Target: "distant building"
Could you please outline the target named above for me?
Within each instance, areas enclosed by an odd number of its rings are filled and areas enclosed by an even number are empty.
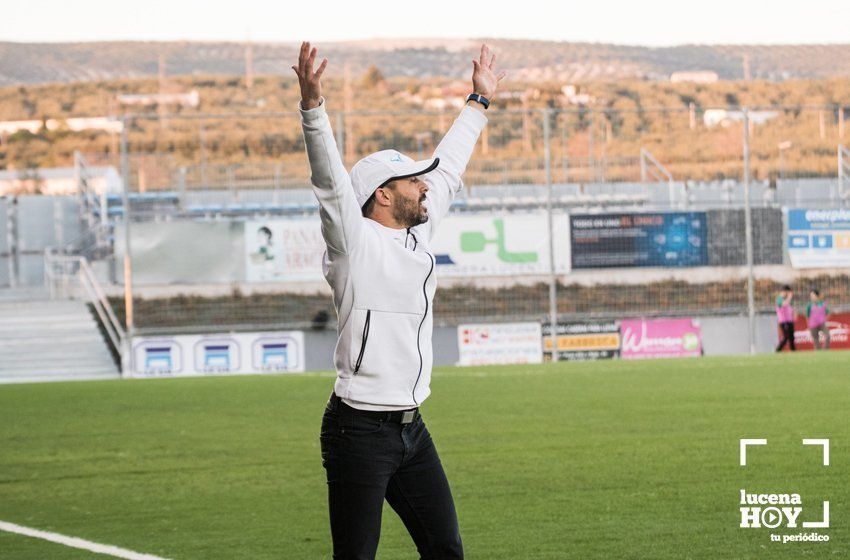
[[[139,94],[123,94],[118,96],[118,102],[122,105],[127,106],[142,105],[140,106],[155,105],[180,105],[186,107],[198,107],[199,103],[199,94],[195,89],[187,93],[161,93]]]
[[[708,84],[717,82],[719,78],[718,74],[713,71],[682,71],[672,73],[669,80],[673,83],[691,83]]]
[[[563,99],[566,104],[584,106],[589,105],[595,101],[595,98],[586,93],[581,93],[579,86],[572,84],[568,84],[561,88]]]
[[[122,129],[122,121],[109,117],[85,117],[79,118],[37,120],[4,121],[0,121],[0,135],[10,135],[22,130],[35,134],[39,133],[43,127],[50,131],[66,128],[72,131],[97,130],[101,130],[109,132],[120,133]]]
[[[722,109],[707,109],[704,113],[703,118],[705,127],[712,128],[717,126],[728,127],[733,123],[742,121],[744,116],[743,112],[739,111]],[[774,111],[749,111],[748,115],[750,121],[755,125],[760,125],[778,116],[778,112]]]
[[[7,195],[38,194],[49,195],[75,195],[78,191],[76,171],[74,167],[61,167],[57,168],[45,168],[6,170],[0,171],[0,196]],[[87,167],[88,185],[96,193],[116,194],[121,192],[121,179],[115,167],[109,166]]]
[[[442,87],[423,87],[415,94],[410,94],[407,92],[401,92],[396,96],[405,101],[432,110],[442,110],[452,108],[462,108],[466,103],[465,99],[468,92],[468,85],[466,82],[456,81]]]

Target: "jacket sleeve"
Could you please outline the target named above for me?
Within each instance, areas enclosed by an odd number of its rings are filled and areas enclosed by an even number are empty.
[[[350,178],[342,162],[325,108],[323,99],[319,106],[310,110],[300,109],[304,139],[311,170],[311,181],[314,193],[320,205],[320,211],[322,234],[327,245],[329,254],[349,254],[353,248],[359,245],[364,231],[362,214],[355,197]]]
[[[424,176],[430,187],[426,197],[428,203],[430,230],[430,237],[433,237],[439,223],[447,213],[455,196],[463,187],[462,176],[472,155],[476,143],[487,122],[487,118],[480,110],[466,106],[460,114],[435,150],[434,156],[441,160],[436,170]]]

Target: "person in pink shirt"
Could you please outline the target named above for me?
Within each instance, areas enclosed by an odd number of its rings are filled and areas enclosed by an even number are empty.
[[[827,317],[829,313],[829,309],[826,303],[821,297],[818,289],[812,289],[810,293],[810,301],[806,306],[807,325],[813,340],[814,348],[818,351],[821,347],[820,338],[820,334],[823,334],[824,346],[825,349],[829,349],[830,341],[830,336],[827,324]]]
[[[781,352],[787,343],[792,351],[796,351],[794,336],[794,324],[793,291],[789,285],[785,285],[779,293],[776,299],[776,312],[781,334],[780,341],[775,351]]]

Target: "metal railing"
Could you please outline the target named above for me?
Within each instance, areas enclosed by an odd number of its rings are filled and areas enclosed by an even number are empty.
[[[84,256],[63,254],[57,248],[46,248],[44,255],[44,279],[51,299],[65,298],[70,299],[82,299],[88,302],[94,310],[113,350],[121,357],[122,374],[129,372],[129,340],[109,301],[96,278],[88,261]]]
[[[672,175],[667,168],[663,165],[646,149],[642,147],[640,149],[640,168],[641,182],[645,183],[650,182],[663,183],[667,182],[668,187],[669,202],[671,209],[674,205],[674,180]]]

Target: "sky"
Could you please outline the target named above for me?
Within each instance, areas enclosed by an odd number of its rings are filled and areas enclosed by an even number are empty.
[[[661,46],[693,43],[708,44],[850,43],[850,0],[696,0],[586,0],[560,1],[524,0],[511,2],[488,0],[420,0],[411,2],[380,0],[323,0],[308,2],[261,0],[169,0],[6,0],[2,11],[4,23],[0,32],[1,41],[44,42],[123,40],[156,40],[293,42],[307,39],[314,42],[382,38],[514,38]]]

